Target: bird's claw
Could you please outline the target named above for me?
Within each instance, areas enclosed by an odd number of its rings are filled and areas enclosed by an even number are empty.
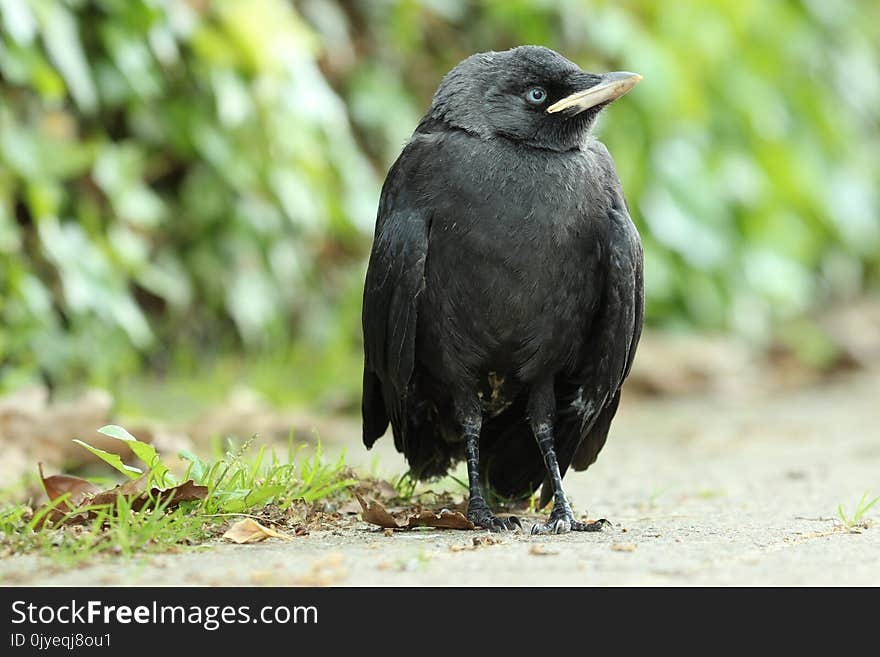
[[[607,525],[609,526],[613,524],[608,520],[604,518],[591,522],[585,523],[574,521],[572,525],[572,531],[593,532],[601,531]]]
[[[516,531],[523,531],[522,522],[515,516],[511,516],[504,518],[500,518],[491,513],[488,509],[478,509],[473,511],[469,511],[467,517],[477,527],[483,528],[491,532]]]
[[[567,533],[571,531],[586,532],[594,532],[601,531],[606,524],[612,524],[606,519],[601,519],[594,522],[586,523],[576,521],[571,514],[565,514],[555,518],[551,515],[549,521],[545,524],[538,523],[532,526],[531,535],[550,534],[560,534]]]

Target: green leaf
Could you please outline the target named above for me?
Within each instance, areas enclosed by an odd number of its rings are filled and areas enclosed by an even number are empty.
[[[117,425],[107,425],[100,428],[96,431],[110,437],[125,441],[138,441],[132,434],[122,427]]]
[[[147,465],[153,468],[160,464],[158,454],[152,446],[146,443],[137,440],[135,437],[122,427],[117,425],[108,425],[98,429],[98,432],[113,438],[126,442],[133,453]]]
[[[164,485],[170,477],[168,468],[162,463],[158,454],[152,446],[136,439],[132,434],[122,427],[117,425],[107,425],[97,430],[98,432],[121,441],[125,442],[134,454],[149,467],[155,480]]]
[[[143,474],[143,470],[124,464],[120,456],[94,447],[78,439],[72,441],[82,446],[126,476],[132,479],[136,479]]]

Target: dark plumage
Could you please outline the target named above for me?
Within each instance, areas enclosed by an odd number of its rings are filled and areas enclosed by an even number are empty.
[[[459,459],[468,461],[470,492],[468,517],[488,529],[509,528],[519,522],[495,518],[486,501],[485,488],[505,498],[530,496],[544,481],[541,506],[555,496],[549,524],[532,528],[540,533],[598,529],[574,520],[560,480],[569,467],[585,470],[601,451],[639,340],[643,316],[642,253],[638,232],[631,221],[611,155],[589,132],[600,109],[633,87],[640,77],[632,73],[590,74],[547,48],[528,46],[501,52],[478,53],[460,63],[443,80],[428,111],[387,176],[382,192],[364,295],[363,322],[365,353],[363,399],[364,443],[370,448],[391,423],[395,443],[418,478],[442,475]]]

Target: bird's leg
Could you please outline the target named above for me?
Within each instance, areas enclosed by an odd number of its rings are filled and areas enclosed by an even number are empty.
[[[553,428],[553,415],[552,410],[555,406],[555,400],[552,396],[552,387],[549,387],[551,404],[541,404],[539,395],[537,403],[533,404],[532,419],[532,428],[546,466],[554,491],[553,507],[548,522],[544,524],[536,524],[532,527],[531,534],[553,533],[557,534],[572,531],[600,531],[607,521],[602,520],[592,523],[582,523],[575,520],[569,503],[563,488],[562,478],[555,451],[555,444]],[[547,393],[543,395],[546,401]],[[534,408],[535,404],[540,408]]]
[[[464,435],[469,484],[469,500],[467,514],[467,518],[477,526],[495,532],[522,528],[520,522],[516,517],[504,518],[498,518],[491,511],[483,495],[479,474],[479,442],[482,420],[480,411],[460,414],[460,421]]]

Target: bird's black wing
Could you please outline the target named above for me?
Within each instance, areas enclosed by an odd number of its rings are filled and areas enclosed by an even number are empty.
[[[407,389],[414,369],[418,298],[425,286],[424,270],[428,244],[429,213],[415,201],[411,178],[417,169],[419,159],[412,144],[405,149],[388,174],[381,195],[373,245],[366,277],[362,313],[365,359],[362,406],[364,444],[369,447],[383,434],[391,421],[397,449],[404,452],[406,436],[406,403]]]
[[[609,228],[607,278],[601,313],[591,330],[591,347],[597,351],[598,363],[586,371],[582,383],[582,398],[604,400],[600,410],[593,414],[588,407],[580,411],[581,439],[573,457],[573,465],[576,470],[584,470],[595,461],[605,441],[610,424],[619,404],[621,386],[631,370],[642,328],[644,311],[643,290],[643,261],[642,248],[636,228],[632,223],[621,192],[616,194],[618,200],[609,211]]]
[[[572,464],[576,470],[584,470],[595,461],[606,440],[611,421],[618,407],[621,387],[631,368],[642,329],[644,312],[643,289],[643,252],[638,232],[631,219],[610,154],[601,146],[596,150],[605,167],[603,185],[609,198],[607,213],[607,235],[603,244],[605,281],[602,298],[588,330],[584,361],[572,377],[558,385],[556,436],[558,460],[562,474]],[[545,485],[542,491],[542,506],[552,497],[552,487]]]

